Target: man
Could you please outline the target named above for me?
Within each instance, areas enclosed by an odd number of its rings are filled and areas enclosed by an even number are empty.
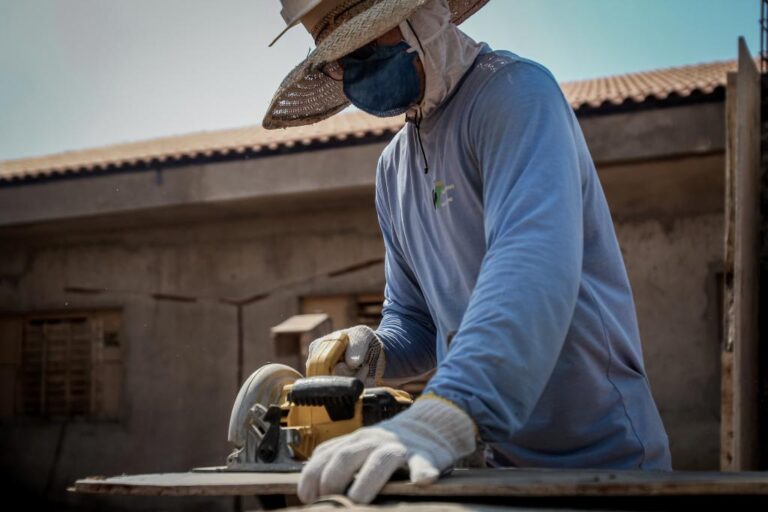
[[[407,114],[408,122],[382,152],[376,173],[376,205],[386,251],[384,317],[376,332],[362,325],[348,329],[351,344],[336,373],[356,375],[370,383],[406,378],[437,368],[420,399],[392,419],[320,445],[302,472],[298,493],[306,503],[321,495],[346,492],[355,502],[370,502],[397,468],[405,467],[416,484],[430,483],[459,459],[476,450],[476,436],[489,444],[488,463],[495,466],[671,469],[668,440],[647,381],[631,291],[604,196],[576,117],[549,71],[537,63],[472,40],[455,26],[482,5],[484,1],[408,0],[299,2],[282,1],[288,26],[300,20],[315,37],[318,49],[283,82],[264,121],[266,128],[306,124],[334,114],[349,102],[374,115]]]

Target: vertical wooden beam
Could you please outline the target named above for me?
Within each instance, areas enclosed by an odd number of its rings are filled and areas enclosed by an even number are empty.
[[[739,72],[729,74],[726,101],[726,161],[725,310],[724,327],[725,339],[722,354],[721,394],[721,470],[756,470],[759,462],[758,429],[758,278],[758,247],[760,219],[759,210],[760,88],[759,73],[743,38],[739,38]]]

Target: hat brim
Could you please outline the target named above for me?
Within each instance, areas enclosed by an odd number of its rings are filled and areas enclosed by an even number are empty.
[[[273,40],[268,46],[270,47],[274,45],[287,31],[301,22],[301,18],[311,11],[317,7],[321,0],[317,0],[308,4],[302,9],[301,9],[296,13],[291,16],[291,21],[287,25]]]
[[[383,0],[374,4],[363,12],[345,22],[327,37],[298,65],[283,80],[272,100],[262,123],[264,128],[273,129],[311,124],[330,117],[348,106],[349,102],[343,92],[342,83],[332,79],[318,70],[322,65],[337,59],[378,38],[397,26],[430,0]],[[483,6],[489,0],[448,0],[452,15],[451,21],[458,25]]]

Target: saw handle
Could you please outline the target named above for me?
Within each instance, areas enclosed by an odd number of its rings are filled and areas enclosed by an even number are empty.
[[[334,367],[344,359],[345,352],[349,342],[348,334],[344,331],[340,331],[323,337],[313,342],[313,348],[307,363],[306,373],[307,377],[332,375]]]

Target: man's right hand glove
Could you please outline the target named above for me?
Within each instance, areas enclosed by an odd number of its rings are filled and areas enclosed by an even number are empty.
[[[366,387],[373,386],[380,386],[385,367],[384,346],[371,328],[363,324],[343,330],[349,339],[345,354],[344,360],[337,364],[333,371],[334,375],[349,376],[355,377],[362,381]],[[315,340],[308,346],[308,362],[312,359],[313,353],[324,339],[331,337],[338,337],[340,330]]]

